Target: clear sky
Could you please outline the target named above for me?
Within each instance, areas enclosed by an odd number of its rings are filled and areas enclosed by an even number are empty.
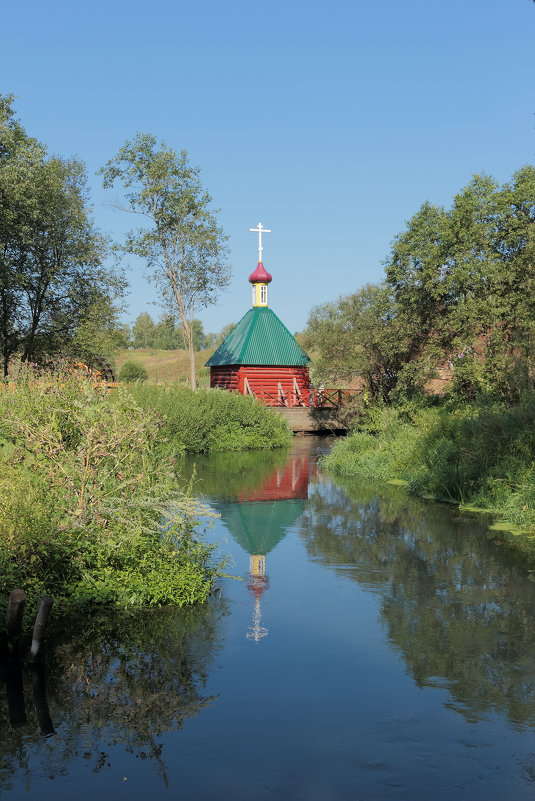
[[[116,1],[28,0],[3,5],[0,59],[0,92],[15,92],[17,113],[28,131],[61,156],[77,155],[86,163],[97,225],[118,241],[131,224],[131,217],[109,207],[114,196],[104,191],[95,172],[136,132],[150,132],[177,150],[186,149],[212,195],[231,246],[232,284],[217,304],[199,315],[209,332],[241,318],[251,303],[248,276],[256,264],[257,235],[248,231],[260,221],[273,232],[264,236],[264,265],[273,275],[269,304],[293,332],[303,329],[312,306],[354,291],[367,282],[380,280],[391,241],[425,200],[446,205],[475,172],[485,171],[504,183],[522,164],[535,162],[535,3],[530,0],[381,0],[272,0],[264,3],[235,0],[155,0],[151,3]],[[162,310],[150,303],[157,295],[143,277],[142,264],[129,264],[128,320],[147,310],[156,320]]]

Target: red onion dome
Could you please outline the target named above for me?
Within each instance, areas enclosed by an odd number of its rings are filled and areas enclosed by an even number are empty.
[[[254,272],[250,276],[248,280],[252,283],[262,283],[267,284],[272,281],[272,276],[265,269],[262,262],[258,262],[258,264]]]

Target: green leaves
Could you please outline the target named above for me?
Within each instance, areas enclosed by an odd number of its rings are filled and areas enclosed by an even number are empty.
[[[111,270],[102,268],[108,245],[90,221],[84,167],[79,160],[47,156],[45,147],[28,136],[14,117],[10,97],[0,97],[0,343],[4,375],[8,373],[9,360],[17,351],[27,360],[38,360],[65,350],[72,342],[78,327],[86,320],[88,309],[106,301],[111,307],[111,299],[123,289],[120,280]]]
[[[512,182],[501,187],[488,175],[474,175],[470,183],[455,196],[451,209],[444,210],[425,203],[409,222],[406,231],[397,237],[386,265],[387,281],[393,289],[397,303],[424,344],[434,335],[442,347],[445,360],[453,353],[473,347],[474,359],[482,359],[482,374],[479,390],[492,388],[503,397],[516,401],[521,387],[529,387],[529,364],[534,355],[535,298],[535,167],[528,165],[514,174]],[[506,361],[524,361],[525,379],[514,387],[522,372],[515,368],[508,381]],[[478,391],[477,382],[472,389]]]
[[[259,448],[275,448],[287,445],[291,440],[291,434],[285,421],[272,410],[260,404],[252,398],[218,389],[204,390],[195,393],[189,388],[174,386],[166,387],[150,385],[136,385],[131,388],[131,393],[140,407],[158,416],[161,421],[157,439],[159,446],[174,455],[184,450],[191,453],[232,450],[245,450]]]
[[[117,155],[100,170],[106,188],[120,186],[128,203],[124,210],[141,216],[145,223],[142,228],[128,232],[123,248],[125,253],[134,254],[145,260],[150,276],[160,288],[163,303],[180,319],[191,364],[191,387],[196,388],[194,349],[192,321],[194,311],[216,302],[219,292],[229,283],[229,269],[226,262],[227,254],[226,237],[217,222],[216,213],[210,208],[211,198],[202,185],[199,176],[199,169],[190,165],[186,151],[178,153],[148,134],[139,134],[122,146]]]
[[[385,284],[364,286],[359,292],[312,310],[307,331],[309,347],[319,354],[314,369],[318,379],[349,381],[358,377],[371,398],[388,402],[417,394],[433,376],[434,369],[447,365],[455,372],[453,387],[460,397],[473,398],[480,392],[490,392],[510,403],[517,403],[523,390],[533,387],[535,354],[535,167],[527,165],[513,175],[513,181],[500,187],[489,175],[477,175],[456,195],[449,211],[425,202],[395,239],[387,262]]]
[[[208,564],[210,549],[199,541],[195,533],[197,515],[211,512],[178,489],[171,461],[153,446],[160,437],[160,420],[154,412],[143,409],[127,391],[121,389],[111,399],[106,391],[93,389],[89,381],[66,373],[39,375],[24,366],[9,391],[0,391],[0,435],[11,442],[13,448],[0,450],[0,527],[3,533],[0,543],[0,569],[4,590],[17,586],[56,597],[62,606],[91,602],[130,605],[175,603],[180,605],[204,600],[212,585],[213,568]]]
[[[368,400],[391,401],[403,375],[403,391],[409,395],[418,391],[432,371],[428,363],[418,349],[418,340],[406,314],[401,310],[390,287],[386,284],[375,285],[369,284],[356,293],[339,299],[336,303],[330,303],[314,308],[310,316],[306,334],[307,346],[319,355],[314,364],[314,377],[317,383],[322,380],[350,382],[357,377],[365,389]]]

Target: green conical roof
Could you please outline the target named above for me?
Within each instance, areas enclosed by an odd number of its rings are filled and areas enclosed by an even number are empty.
[[[269,307],[252,307],[232,330],[207,362],[205,366],[244,365],[304,366],[311,360],[294,337]]]

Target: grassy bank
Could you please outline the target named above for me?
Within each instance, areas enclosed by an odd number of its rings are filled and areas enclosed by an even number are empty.
[[[32,604],[42,594],[52,595],[63,609],[94,603],[128,606],[174,604],[179,606],[204,601],[210,592],[216,572],[211,562],[211,550],[198,535],[197,519],[208,511],[192,498],[177,489],[173,455],[186,450],[201,451],[285,445],[291,436],[278,418],[248,399],[220,392],[194,392],[153,387],[124,387],[112,393],[93,388],[88,381],[72,375],[40,376],[22,368],[0,396],[0,598],[17,586],[27,590]]]
[[[139,406],[160,420],[160,429],[158,438],[164,448],[176,454],[180,452],[199,453],[203,452],[244,450],[260,448],[277,448],[290,444],[291,434],[285,420],[274,412],[249,397],[217,389],[193,391],[188,388],[174,385],[167,387],[140,383],[131,386],[129,392]]]
[[[478,403],[423,408],[411,407],[373,409],[362,421],[359,429],[337,443],[325,460],[325,466],[336,473],[385,480],[407,481],[410,490],[420,495],[458,503],[467,508],[485,509],[516,526],[535,533],[535,396],[531,393],[516,407],[507,407],[498,403]]]
[[[148,348],[146,349],[126,349],[118,351],[115,355],[114,362],[117,374],[125,363],[131,361],[142,364],[147,372],[149,382],[189,382],[190,369],[189,356],[188,352],[184,350],[161,350]],[[209,348],[195,354],[197,378],[201,386],[209,386],[209,368],[205,368],[204,365],[215,349]]]

